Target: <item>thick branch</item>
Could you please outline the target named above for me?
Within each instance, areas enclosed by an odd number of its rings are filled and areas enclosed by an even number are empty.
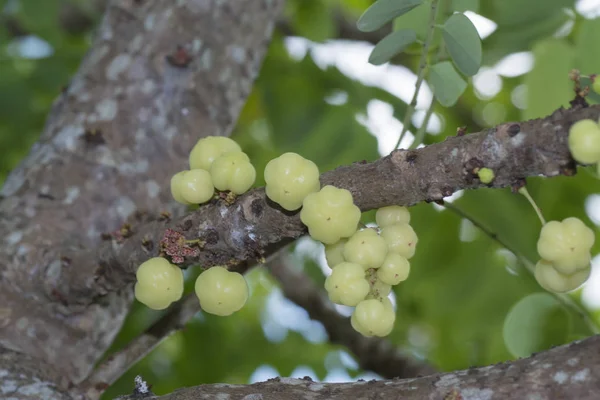
[[[357,205],[364,211],[394,204],[410,206],[421,201],[438,201],[458,190],[485,187],[501,188],[513,185],[525,177],[542,175],[550,177],[562,174],[571,175],[576,172],[567,144],[568,130],[572,122],[586,118],[597,120],[600,115],[600,105],[588,108],[560,109],[548,117],[520,123],[507,123],[491,129],[459,137],[450,137],[446,141],[416,150],[399,150],[372,163],[360,162],[324,173],[321,178],[323,185],[330,184],[350,190]],[[134,235],[120,243],[108,242],[97,251],[73,253],[73,264],[81,266],[76,270],[64,270],[48,283],[47,292],[59,291],[67,302],[86,305],[96,298],[122,287],[133,280],[136,269],[144,260],[159,253],[159,244],[167,228],[172,228],[190,240],[200,239],[204,249],[197,255],[186,259],[185,264],[199,264],[204,266],[227,265],[242,272],[261,258],[306,233],[298,213],[286,212],[266,199],[264,189],[256,189],[242,196],[231,207],[220,200],[201,207],[196,211],[171,223],[155,222],[133,226]],[[484,185],[478,180],[474,170],[483,166],[493,169],[496,176],[492,184]],[[90,259],[100,260],[97,265],[88,263]],[[149,242],[154,245],[150,248],[142,244]]]
[[[600,337],[596,336],[579,342],[555,348],[528,358],[512,362],[413,379],[343,383],[319,383],[300,379],[280,378],[250,385],[235,385],[217,384],[181,389],[168,395],[157,397],[162,400],[186,400],[212,398],[277,400],[282,399],[329,399],[333,400],[360,399],[396,399],[411,400],[434,399],[491,399],[498,400],[531,399],[547,400],[562,399],[596,400],[600,391],[600,382],[597,378],[596,370],[600,362]],[[124,396],[122,400],[134,399],[134,396]]]
[[[311,319],[317,320],[323,324],[328,334],[330,342],[345,346],[356,358],[361,368],[375,372],[385,378],[409,378],[431,374],[435,372],[433,368],[416,360],[408,354],[404,354],[387,340],[380,338],[366,338],[353,329],[348,318],[341,315],[334,308],[322,289],[318,289],[311,279],[304,274],[293,270],[287,257],[281,256],[268,263],[269,272],[278,280],[285,296],[298,305],[306,309]]]
[[[198,138],[208,135],[227,135],[233,126],[256,77],[283,0],[240,0],[232,2],[198,0],[160,1],[113,0],[100,27],[94,44],[68,88],[55,103],[41,138],[21,165],[10,174],[1,192],[0,215],[0,337],[3,346],[45,360],[76,383],[83,378],[109,345],[121,325],[131,299],[131,289],[123,282],[123,291],[114,290],[100,302],[74,312],[59,291],[46,284],[84,270],[94,270],[94,259],[72,261],[68,255],[98,246],[100,233],[114,231],[137,209],[180,211],[165,190],[173,173],[185,168],[188,151]]]

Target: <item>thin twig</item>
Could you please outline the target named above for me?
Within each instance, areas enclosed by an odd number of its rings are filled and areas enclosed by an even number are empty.
[[[306,310],[311,318],[322,323],[327,331],[330,342],[347,347],[356,358],[361,368],[372,371],[386,378],[406,378],[427,375],[435,373],[435,369],[427,364],[419,361],[402,352],[386,339],[380,338],[368,338],[355,331],[351,326],[349,318],[343,316],[338,313],[323,291],[317,287],[308,276],[293,269],[287,256],[282,254],[268,263],[267,267],[272,275],[279,281],[283,293],[287,298]]]
[[[524,255],[505,241],[504,239],[486,227],[480,222],[472,217],[456,206],[447,202],[443,206],[463,218],[467,219],[488,236],[497,242],[502,246],[513,253],[528,271],[533,275],[535,268],[535,264]],[[600,333],[600,326],[585,308],[579,305],[569,294],[548,292],[560,301],[564,305],[582,318],[592,333],[596,334]]]
[[[140,335],[134,339],[123,348],[110,356],[94,370],[90,377],[80,384],[82,391],[92,400],[98,399],[104,390],[111,385],[135,364],[146,356],[164,340],[174,333],[183,328],[193,317],[201,309],[197,297],[192,293],[176,304],[161,318]]]
[[[431,8],[429,20],[429,28],[426,39],[425,39],[419,63],[417,75],[417,80],[415,86],[415,90],[411,101],[406,111],[400,136],[394,148],[397,149],[400,145],[407,131],[412,117],[416,108],[418,94],[419,94],[421,86],[425,78],[429,48],[433,39],[434,34],[439,0],[433,0],[431,4]]]

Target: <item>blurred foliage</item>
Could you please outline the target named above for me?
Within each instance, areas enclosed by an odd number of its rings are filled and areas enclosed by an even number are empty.
[[[295,151],[315,161],[323,171],[361,160],[373,160],[380,156],[377,139],[365,121],[374,116],[368,112],[374,99],[393,106],[393,116],[401,121],[407,105],[384,86],[340,71],[362,71],[347,63],[366,64],[368,56],[341,58],[334,66],[318,59],[313,50],[338,37],[341,24],[353,25],[372,0],[288,0],[285,17],[288,30],[311,41],[294,38],[300,50],[288,51],[289,39],[277,32],[258,80],[233,135],[251,157],[260,172],[270,159],[286,151]],[[420,239],[410,278],[395,289],[399,315],[390,339],[397,345],[445,370],[494,363],[511,359],[503,334],[504,319],[517,302],[542,289],[513,256],[479,229],[471,227],[453,212],[428,203],[412,207],[413,225]],[[574,0],[452,0],[455,9],[476,11],[498,25],[495,31],[483,40],[483,65],[490,68],[504,57],[515,52],[532,51],[535,65],[530,73],[497,77],[502,87],[488,96],[470,82],[457,104],[449,109],[436,105],[434,111],[442,123],[441,133],[425,135],[425,144],[436,143],[456,133],[456,128],[465,125],[470,133],[503,122],[544,116],[570,100],[571,86],[567,76],[570,68],[580,68],[583,74],[600,73],[600,58],[596,50],[600,29],[600,19],[590,20],[574,12]],[[159,394],[184,386],[214,382],[245,383],[259,366],[269,365],[282,375],[290,375],[299,365],[313,369],[316,378],[323,379],[335,368],[345,369],[352,378],[362,373],[322,336],[310,334],[319,331],[318,324],[304,330],[285,321],[291,313],[303,313],[277,298],[277,284],[260,267],[249,274],[252,290],[251,302],[240,312],[226,319],[200,314],[184,330],[169,339],[137,365],[107,392],[105,399],[131,390],[133,375],[141,373]],[[60,16],[60,0],[0,0],[0,165],[0,181],[23,158],[40,133],[52,101],[68,83],[90,42],[90,29],[67,33]],[[540,223],[525,199],[506,190],[468,191],[453,203],[532,261],[536,259],[535,245]],[[600,192],[600,182],[591,174],[583,172],[572,178],[528,179],[528,188],[549,220],[577,216],[593,227],[584,205],[589,196]],[[321,285],[324,278],[320,265],[322,247],[306,239],[295,245],[297,264]],[[112,349],[119,348],[161,316],[136,304]],[[543,347],[591,334],[579,318],[569,311],[569,337],[543,336]],[[409,53],[394,60],[415,71],[419,53]],[[556,331],[559,318],[537,324],[539,330]],[[416,17],[395,23],[398,28],[423,26]],[[43,45],[33,56],[30,44],[34,38]],[[373,213],[365,213],[364,222],[373,221]],[[82,8],[91,19],[99,17],[89,10]],[[188,287],[197,271],[189,271]],[[276,325],[279,335],[266,334]],[[397,66],[380,66],[382,73]],[[579,303],[580,291],[571,296]],[[72,2],[83,8],[86,2]]]

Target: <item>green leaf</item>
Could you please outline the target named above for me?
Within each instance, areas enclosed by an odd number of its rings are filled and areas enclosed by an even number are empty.
[[[567,340],[569,333],[569,316],[558,300],[548,293],[534,293],[522,299],[514,305],[507,315],[504,323],[503,334],[506,347],[515,357],[528,357],[533,353],[548,349],[552,346],[564,344]]]
[[[600,17],[592,20],[583,20],[578,32],[575,44],[576,50],[576,62],[574,67],[578,69],[584,74],[588,75],[595,74],[600,74],[600,52],[597,51],[598,43],[598,38],[600,38]]]
[[[401,29],[403,30],[398,30],[389,34],[378,43],[370,54],[369,63],[376,65],[381,65],[400,53],[409,45],[416,41],[416,32],[411,29]]]
[[[434,94],[437,99],[443,106],[448,107],[454,105],[467,86],[466,82],[462,78],[456,71],[449,61],[446,61],[436,64],[431,67],[430,78],[430,83],[433,89]]]
[[[461,13],[455,13],[447,20],[442,29],[443,36],[448,52],[458,69],[467,76],[471,76],[477,73],[481,65],[482,57],[482,49],[481,40],[475,27],[468,17]]]
[[[367,32],[375,31],[394,19],[410,11],[414,8],[422,4],[422,0],[378,0],[362,14],[357,23],[357,27],[360,31]]]
[[[524,119],[529,119],[545,117],[561,106],[567,106],[572,96],[572,83],[568,78],[568,74],[573,65],[574,50],[570,43],[564,40],[551,39],[536,43],[532,49],[535,58],[534,67],[524,78],[524,82],[527,88],[527,105],[524,111]]]

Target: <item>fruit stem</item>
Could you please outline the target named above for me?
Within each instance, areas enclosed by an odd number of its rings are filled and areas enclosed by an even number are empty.
[[[408,129],[412,117],[416,108],[417,101],[417,97],[420,91],[421,86],[424,80],[427,68],[427,57],[429,52],[429,48],[433,40],[434,32],[436,28],[436,22],[439,0],[433,0],[431,3],[431,9],[429,17],[429,26],[426,38],[423,44],[422,52],[420,57],[417,75],[417,80],[415,86],[415,90],[411,101],[407,108],[403,123],[402,131],[396,144],[394,150],[399,147]]]
[[[459,216],[470,221],[475,226],[480,229],[483,233],[514,254],[528,271],[529,271],[532,276],[534,274],[535,266],[533,262],[531,261],[516,249],[511,246],[501,237],[487,228],[481,223],[459,208],[452,203],[446,202],[444,205],[445,208],[453,212]],[[588,310],[574,300],[569,294],[549,292],[552,295],[566,307],[581,317],[592,333],[596,334],[600,333],[600,327],[597,322],[590,314]]]
[[[526,198],[534,209],[537,214],[540,220],[543,227],[546,223],[540,208],[538,206],[527,190],[526,187],[522,187],[517,191],[521,194]]]

